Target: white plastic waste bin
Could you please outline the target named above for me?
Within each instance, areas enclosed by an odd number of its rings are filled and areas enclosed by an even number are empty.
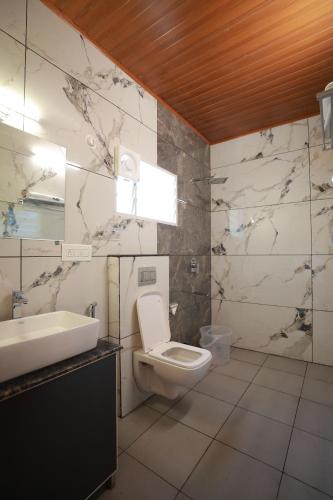
[[[209,325],[207,326],[202,326],[200,329],[200,345],[201,347],[209,350],[212,354],[212,363],[215,365],[222,365],[230,361],[230,348],[232,336],[232,332],[227,326],[221,325]]]

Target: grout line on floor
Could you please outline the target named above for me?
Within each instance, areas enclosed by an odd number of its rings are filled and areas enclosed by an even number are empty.
[[[287,448],[284,462],[282,470],[282,473],[279,484],[276,497],[276,500],[278,500],[278,498],[281,486],[283,475],[284,471],[285,473],[285,468],[288,456],[292,438],[294,432],[297,415],[301,397],[302,392],[305,381],[306,374],[308,369],[308,365],[307,365],[303,380],[301,389],[300,394],[298,400],[296,409],[292,425],[292,429],[289,440]]]

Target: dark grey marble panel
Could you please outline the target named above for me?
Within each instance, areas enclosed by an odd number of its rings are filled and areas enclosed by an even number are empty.
[[[158,254],[183,255],[208,255],[210,251],[210,237],[211,231],[210,222],[211,214],[199,208],[178,203],[178,226],[172,226],[158,223],[157,230]]]
[[[193,306],[207,300],[207,296],[210,296],[210,256],[195,256],[199,269],[198,273],[191,273],[191,256],[170,256],[170,301],[179,303],[179,308],[184,308]]]
[[[176,316],[172,317],[170,321],[171,333],[172,340],[193,345],[199,345],[200,333],[200,326],[211,324],[211,303],[209,299],[196,305],[184,309],[180,309],[176,314]]]
[[[158,136],[157,140],[158,162],[159,166],[172,172],[178,176],[178,198],[186,201],[193,205],[209,211],[210,209],[210,196],[211,186],[207,181],[191,182],[191,178],[204,178],[210,176],[204,163],[198,161],[188,154],[171,143],[167,142]]]
[[[164,140],[173,144],[185,151],[194,158],[206,165],[208,169],[210,166],[210,150],[209,145],[190,129],[185,123],[181,121],[165,107],[158,103],[157,106],[157,129],[158,133]]]

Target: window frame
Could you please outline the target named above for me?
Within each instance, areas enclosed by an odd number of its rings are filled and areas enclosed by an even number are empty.
[[[134,181],[130,179],[127,179],[121,176],[117,176],[115,180],[116,180],[116,214],[129,218],[136,220],[149,221],[172,226],[177,227],[178,225],[178,175],[158,165],[150,163],[141,159],[140,162],[140,168],[141,166],[141,162],[145,163],[151,167],[155,168],[167,173],[171,176],[175,177],[175,211],[176,213],[175,222],[171,222],[154,218],[147,217],[141,216],[137,214],[131,214],[118,210],[118,179],[120,178],[133,184],[133,186],[136,190],[135,201],[135,206],[137,211],[137,199],[137,184],[141,181]]]

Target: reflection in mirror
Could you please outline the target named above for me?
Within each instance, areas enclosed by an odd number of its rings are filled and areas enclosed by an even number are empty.
[[[18,238],[64,240],[65,182],[65,172],[66,152],[64,148],[19,130],[0,123],[0,171],[1,175],[0,192],[0,238]]]

